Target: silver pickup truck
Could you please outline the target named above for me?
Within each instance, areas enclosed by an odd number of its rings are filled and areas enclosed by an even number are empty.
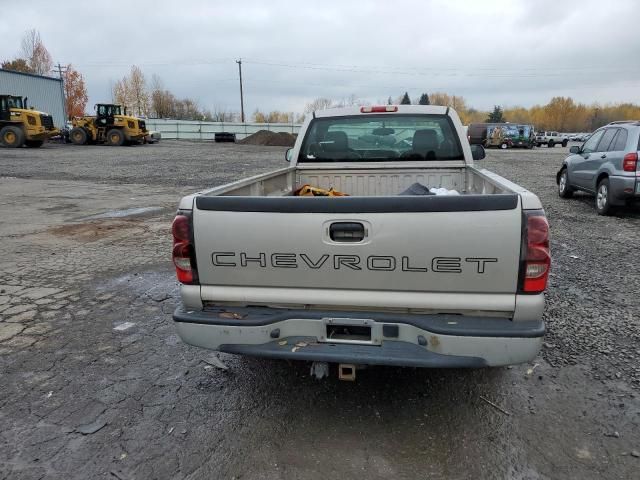
[[[457,113],[446,106],[390,106],[332,109],[315,112],[303,125],[294,147],[286,152],[288,167],[183,197],[173,224],[173,259],[181,286],[182,303],[173,315],[179,336],[188,344],[219,351],[263,357],[339,363],[346,373],[358,365],[388,365],[422,367],[476,367],[514,364],[532,360],[540,349],[545,329],[542,317],[550,261],[548,224],[539,199],[529,191],[489,171],[476,168],[473,161],[485,157],[481,145],[469,146]],[[310,197],[297,195],[304,186],[312,192]]]

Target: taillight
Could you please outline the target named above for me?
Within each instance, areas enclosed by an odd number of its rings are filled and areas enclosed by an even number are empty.
[[[632,153],[629,153],[624,156],[623,161],[623,170],[627,172],[635,172],[637,167],[638,157],[637,151]]]
[[[524,233],[521,261],[521,276],[520,291],[527,293],[542,293],[546,288],[550,269],[551,259],[549,245],[549,226],[543,210],[525,212],[526,223]]]
[[[360,108],[360,112],[363,113],[371,113],[392,112],[397,112],[398,110],[398,106],[396,105],[387,105],[385,106],[364,106]]]
[[[173,245],[172,258],[176,271],[177,278],[181,283],[188,284],[198,284],[198,279],[193,242],[191,215],[187,214],[178,213],[174,219],[172,225]]]

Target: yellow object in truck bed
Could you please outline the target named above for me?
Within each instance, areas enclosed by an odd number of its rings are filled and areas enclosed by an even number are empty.
[[[348,196],[348,194],[336,191],[331,188],[328,190],[317,187],[314,187],[308,184],[306,184],[301,187],[295,190],[293,193],[294,196],[331,196]]]

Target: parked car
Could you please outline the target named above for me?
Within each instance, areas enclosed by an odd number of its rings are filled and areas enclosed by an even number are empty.
[[[613,122],[595,131],[582,146],[572,146],[568,155],[557,174],[558,191],[561,198],[570,198],[577,189],[596,194],[595,203],[597,213],[601,215],[610,215],[614,208],[640,199],[640,171],[638,167],[638,157],[640,149],[640,121],[625,121],[621,122]]]
[[[576,141],[583,142],[587,140],[590,136],[592,134],[588,133],[581,133],[576,136]]]
[[[173,259],[183,301],[173,315],[178,334],[187,344],[225,352],[262,357],[340,364],[339,373],[355,376],[357,364],[423,367],[474,367],[507,365],[530,361],[538,354],[544,333],[544,297],[550,266],[548,224],[539,198],[524,188],[474,164],[485,156],[482,145],[469,146],[456,111],[442,106],[386,105],[321,110],[308,115],[293,148],[286,151],[287,167],[187,196],[181,199],[173,225]],[[297,196],[302,190],[312,195],[304,198]],[[371,141],[371,137],[387,138],[384,142]]]
[[[50,142],[65,143],[71,143],[70,136],[70,132],[72,125],[70,121],[67,121],[64,126],[61,127],[56,135],[51,136],[48,140]]]
[[[159,142],[161,140],[162,136],[161,137],[161,132],[157,131],[151,131],[145,136],[144,141],[144,143],[150,144],[154,144]]]
[[[541,147],[543,144],[548,146],[549,148],[553,148],[555,145],[560,144],[565,148],[568,144],[568,138],[564,135],[554,131],[537,132],[535,141],[537,147]]]

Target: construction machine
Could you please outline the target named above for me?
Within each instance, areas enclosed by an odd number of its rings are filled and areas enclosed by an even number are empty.
[[[27,103],[28,99],[25,97],[2,94],[0,97],[0,143],[5,146],[15,148],[25,145],[28,147],[35,148],[42,146],[45,140],[60,133],[54,126],[52,116],[28,107]]]
[[[144,120],[127,115],[126,108],[116,104],[99,104],[95,105],[96,116],[75,117],[72,121],[73,127],[70,133],[70,139],[75,145],[94,144],[105,144],[111,146],[120,146],[125,144],[138,143],[142,142],[148,133]]]

